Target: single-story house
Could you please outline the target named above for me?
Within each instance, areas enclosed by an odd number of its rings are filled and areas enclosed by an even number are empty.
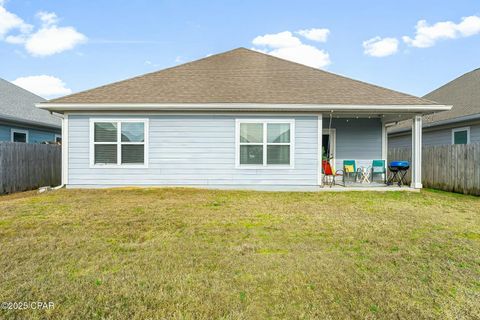
[[[0,141],[32,143],[55,142],[61,142],[61,120],[47,111],[36,108],[35,104],[46,100],[36,95],[5,80],[0,78]]]
[[[480,143],[480,69],[476,69],[457,78],[424,96],[426,99],[453,106],[452,110],[423,116],[423,145],[428,146],[458,144]],[[403,121],[389,128],[389,148],[400,148],[411,147],[411,134],[409,128],[411,125],[411,121]]]
[[[413,187],[421,188],[421,149],[422,115],[451,108],[427,100],[348,78],[243,48],[233,50],[174,67],[125,80],[38,104],[40,108],[63,114],[63,182],[68,187],[149,186],[206,186],[222,188],[256,188],[273,189],[283,187],[294,189],[322,186],[322,158],[325,148],[334,167],[341,168],[344,159],[355,160],[358,166],[369,166],[374,159],[387,159],[387,139],[386,126],[399,120],[414,119],[412,129],[415,136],[413,148],[414,155],[412,163]]]

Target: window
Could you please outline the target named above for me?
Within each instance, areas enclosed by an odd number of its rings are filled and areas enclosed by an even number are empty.
[[[293,167],[293,160],[294,120],[242,120],[237,120],[237,156],[236,163],[238,167]]]
[[[11,141],[14,142],[18,142],[27,143],[28,141],[28,131],[26,130],[15,129],[11,129]]]
[[[469,144],[470,142],[470,127],[465,127],[463,128],[457,128],[452,130],[452,144]]]
[[[60,144],[62,143],[62,140],[61,135],[55,134],[55,143]]]
[[[147,155],[148,120],[92,120],[90,129],[91,135],[91,144],[90,157],[92,166],[109,166],[113,167],[122,166],[146,166],[148,162]]]

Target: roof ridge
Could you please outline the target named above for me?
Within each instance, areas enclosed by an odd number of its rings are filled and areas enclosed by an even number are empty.
[[[145,103],[149,102],[192,103],[199,101],[206,103],[252,102],[263,103],[272,102],[330,104],[353,104],[364,103],[369,104],[402,105],[414,104],[435,105],[435,102],[408,94],[316,68],[244,47],[240,47],[177,65],[128,78],[51,100],[46,103],[99,103],[103,102],[107,103]],[[255,80],[270,83],[267,87],[257,87]]]

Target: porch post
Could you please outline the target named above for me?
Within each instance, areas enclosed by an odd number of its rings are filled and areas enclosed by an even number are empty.
[[[323,146],[323,141],[322,137],[323,133],[323,114],[319,113],[317,117],[317,149],[318,147],[317,154],[318,161],[317,170],[317,184],[320,186],[324,185],[323,184],[322,168]]]
[[[388,152],[388,141],[387,128],[385,122],[382,121],[382,158],[385,162],[385,163],[387,162]]]
[[[422,164],[422,115],[415,115],[412,120],[412,157],[411,164],[412,172],[411,187],[418,189],[422,188],[422,176],[421,172]]]

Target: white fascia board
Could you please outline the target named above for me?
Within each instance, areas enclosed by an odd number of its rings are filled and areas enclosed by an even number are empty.
[[[93,103],[89,104],[63,103],[39,103],[35,105],[39,108],[54,111],[311,111],[320,112],[324,111],[351,112],[382,113],[413,113],[422,114],[440,111],[446,111],[450,110],[452,106],[442,105],[326,105],[304,104],[267,104],[245,103],[217,103],[195,104],[151,104],[135,103],[131,104],[119,103]]]

